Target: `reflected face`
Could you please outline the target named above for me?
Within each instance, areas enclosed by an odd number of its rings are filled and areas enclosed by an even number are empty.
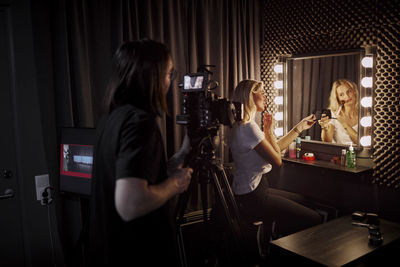
[[[255,104],[257,111],[262,112],[260,111],[264,111],[266,104],[266,100],[267,100],[265,95],[263,87],[261,86],[256,92],[252,92],[253,96],[253,100]]]
[[[346,105],[350,104],[354,104],[356,100],[356,95],[354,91],[346,85],[340,85],[336,90],[337,98],[339,103],[342,103]]]
[[[173,80],[174,68],[174,67],[171,57],[168,62],[167,69],[163,77],[163,90],[164,94],[167,94],[168,91],[172,80]]]

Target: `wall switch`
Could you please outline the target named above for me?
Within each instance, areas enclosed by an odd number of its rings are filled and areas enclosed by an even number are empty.
[[[39,200],[39,201],[43,199],[42,193],[44,192],[45,188],[49,187],[50,186],[49,181],[49,175],[47,174],[43,174],[45,175],[41,175],[35,176],[36,190],[37,200]],[[50,197],[50,190],[48,190],[49,196],[47,197]]]

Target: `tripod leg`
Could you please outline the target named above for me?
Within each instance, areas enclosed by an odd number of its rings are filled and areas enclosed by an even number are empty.
[[[183,222],[184,213],[186,208],[186,205],[188,201],[189,197],[189,191],[187,191],[185,192],[179,196],[177,206],[175,212],[175,218],[177,221],[177,225],[180,226]],[[190,188],[190,185],[189,186]]]
[[[181,264],[182,267],[186,267],[187,266],[187,262],[185,249],[184,244],[182,230],[181,226],[179,224],[178,229],[177,240],[179,252],[179,256]]]
[[[204,224],[207,228],[208,214],[208,196],[207,189],[208,191],[207,182],[201,181],[203,182],[200,182],[201,197],[203,212],[203,218]]]
[[[240,222],[240,214],[239,209],[237,205],[236,200],[234,196],[233,192],[230,185],[226,174],[224,169],[220,166],[217,166],[219,175],[221,185],[226,193],[231,205],[232,212],[235,218]]]
[[[220,181],[221,177],[218,177],[217,172],[213,167],[211,170],[212,176],[215,188],[218,194],[226,218],[233,240],[234,250],[234,255],[238,257],[238,260],[244,260],[244,256],[242,254],[243,250],[241,248],[243,241],[243,236],[240,227],[239,214],[232,215],[231,209],[229,208],[227,200],[224,194],[224,190],[222,189]],[[233,191],[224,189],[229,195]],[[228,186],[230,188],[229,183]]]
[[[186,255],[183,237],[182,230],[182,225],[184,221],[184,215],[186,210],[190,192],[194,192],[192,191],[196,189],[197,182],[197,178],[198,174],[194,171],[192,178],[189,185],[188,190],[180,195],[178,200],[177,207],[175,213],[175,218],[177,221],[177,238],[179,253],[181,264],[182,267],[184,267],[188,266],[187,263]]]

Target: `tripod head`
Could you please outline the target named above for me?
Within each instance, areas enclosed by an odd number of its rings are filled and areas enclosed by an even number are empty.
[[[216,160],[215,151],[215,144],[214,140],[218,133],[219,126],[211,128],[200,128],[195,131],[191,131],[189,128],[188,134],[190,141],[191,149],[187,156],[185,157],[184,166],[189,166],[194,167],[196,161],[201,160],[208,160],[212,161]]]

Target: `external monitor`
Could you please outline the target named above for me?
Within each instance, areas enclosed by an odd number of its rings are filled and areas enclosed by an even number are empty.
[[[90,195],[92,174],[94,146],[95,132],[95,128],[62,128],[61,134],[60,155],[60,191],[62,192],[88,196]]]
[[[207,76],[204,74],[200,73],[196,73],[194,74],[188,74],[184,76],[184,80],[183,89],[182,87],[183,92],[187,92],[204,91],[207,89]]]

